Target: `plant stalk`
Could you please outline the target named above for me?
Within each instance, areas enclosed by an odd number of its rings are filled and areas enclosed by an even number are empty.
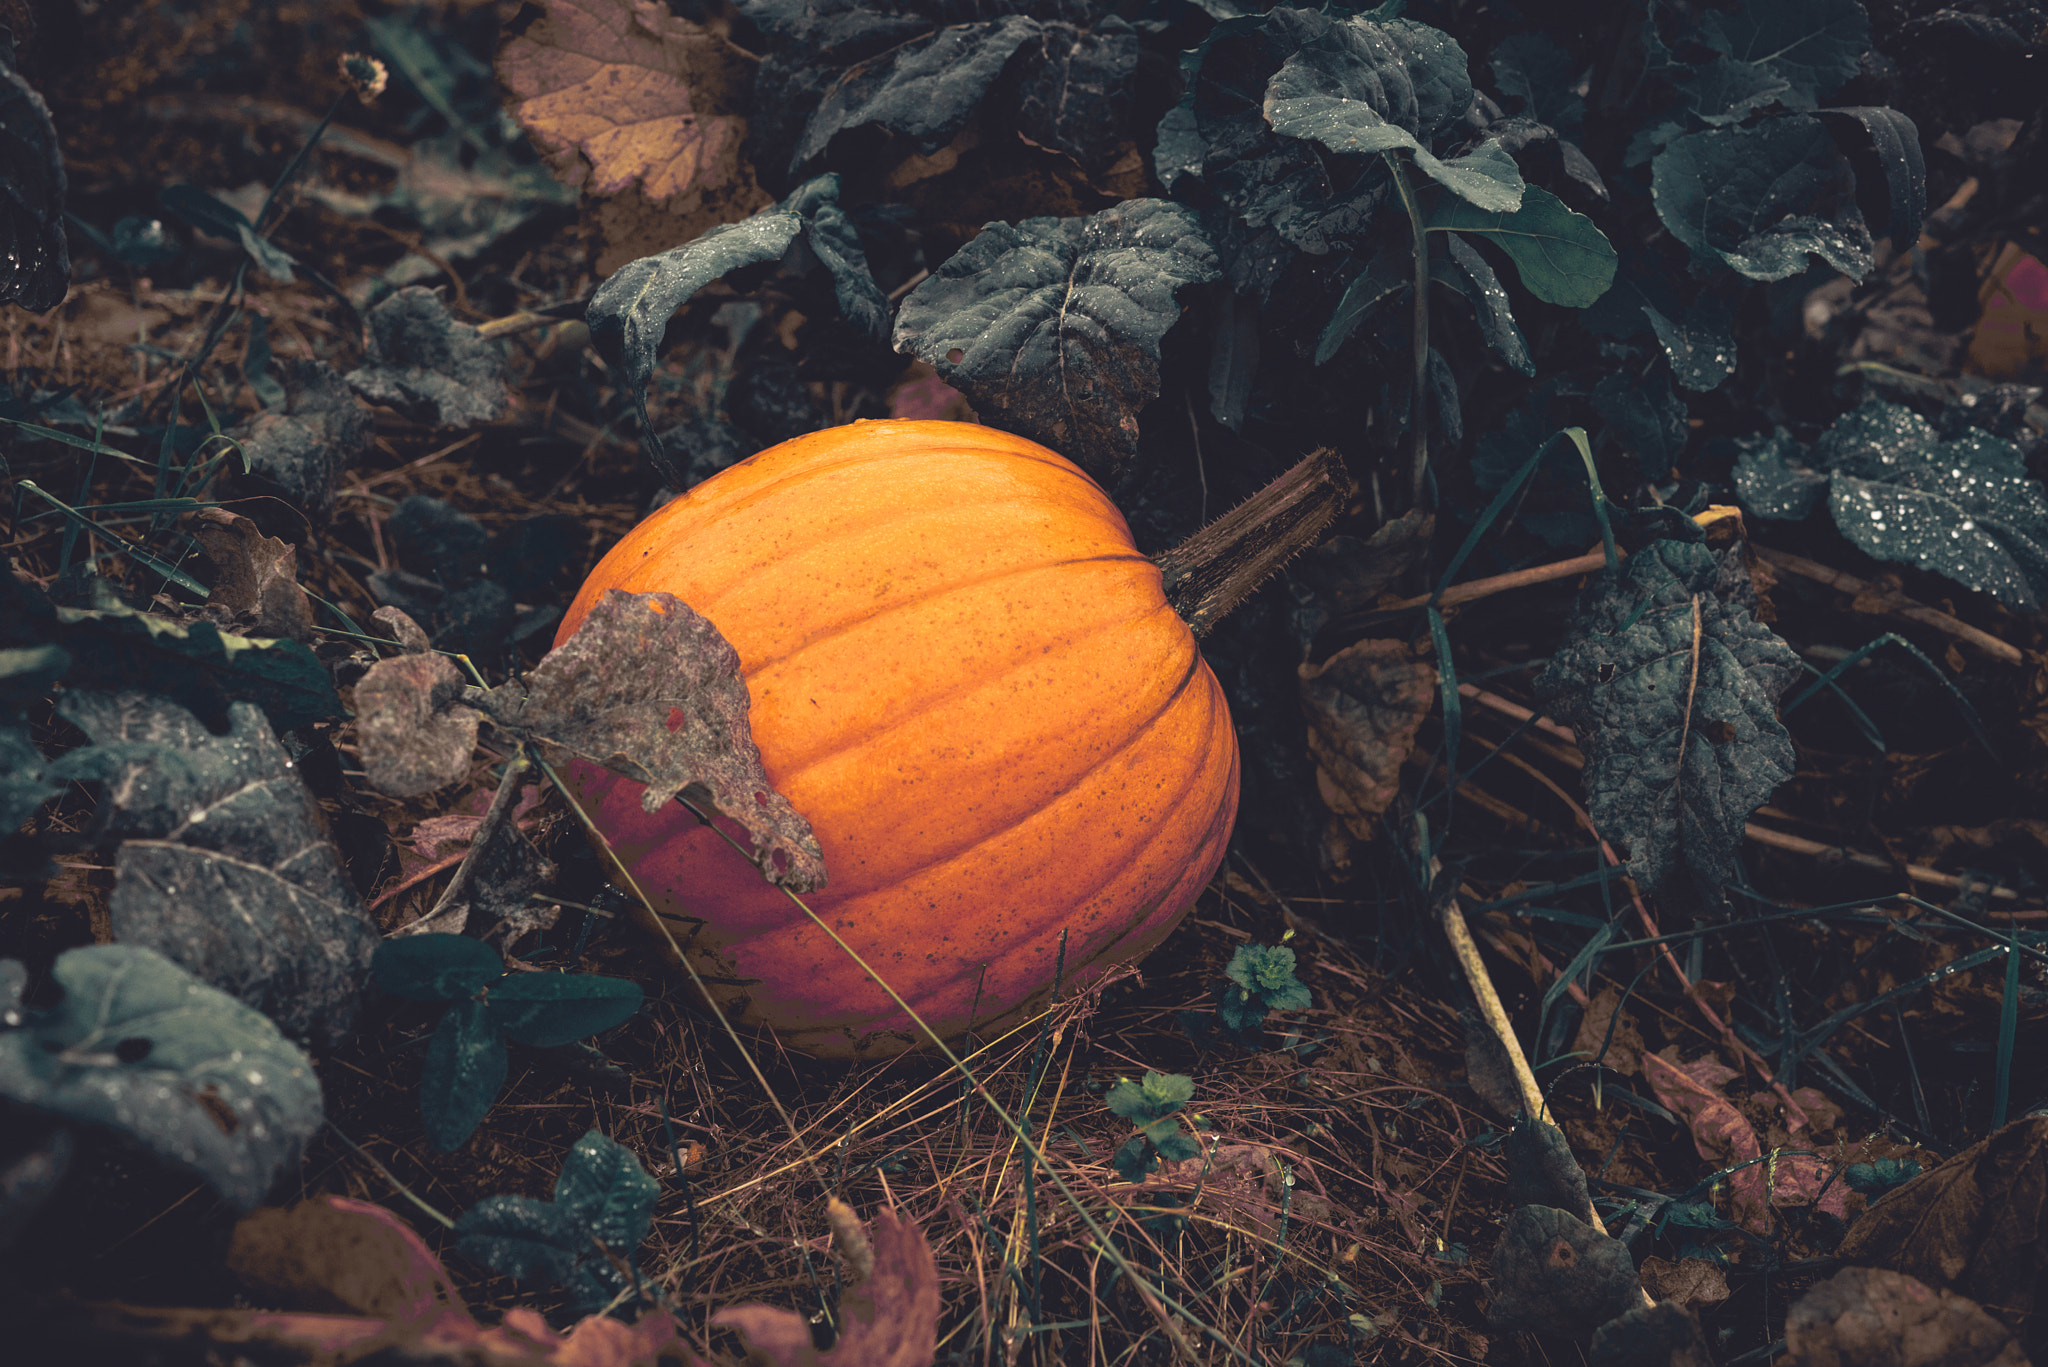
[[[1391,151],[1383,153],[1410,223],[1413,240],[1414,290],[1412,344],[1414,366],[1409,423],[1412,506],[1423,507],[1428,465],[1428,399],[1427,395],[1429,344],[1428,307],[1429,255],[1427,233],[1417,201],[1400,159]]]
[[[1162,572],[1166,598],[1198,638],[1234,609],[1290,557],[1316,543],[1341,509],[1349,493],[1349,483],[1335,450],[1321,447],[1238,506],[1176,546],[1154,557]]]

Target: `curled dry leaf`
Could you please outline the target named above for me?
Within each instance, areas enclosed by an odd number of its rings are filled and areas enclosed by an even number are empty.
[[[312,623],[308,600],[296,580],[296,548],[278,538],[265,536],[249,518],[214,506],[193,514],[187,523],[214,570],[208,609],[228,619],[219,623],[252,636],[304,640],[311,634]]]
[[[637,185],[649,200],[664,202],[717,187],[736,178],[745,120],[713,112],[727,103],[727,88],[743,78],[739,57],[719,36],[674,16],[657,0],[547,0],[544,17],[503,45],[497,74],[518,101],[513,110],[521,125],[549,152],[578,155],[588,166],[587,188],[599,195],[615,195]]]
[[[1819,1204],[1820,1210],[1845,1219],[1847,1188],[1841,1181],[1831,1181],[1831,1166],[1807,1154],[1781,1153],[1763,1162],[1749,1162],[1764,1157],[1761,1145],[1753,1126],[1716,1087],[1735,1075],[1717,1062],[1703,1072],[1697,1064],[1685,1068],[1656,1054],[1643,1054],[1641,1064],[1659,1101],[1688,1124],[1701,1157],[1722,1168],[1751,1163],[1728,1176],[1732,1218],[1755,1234],[1770,1234],[1772,1207]]]
[[[1810,1289],[1789,1310],[1785,1327],[1786,1367],[2024,1367],[2028,1360],[2008,1328],[1973,1301],[1955,1292],[1931,1287],[1912,1276],[1876,1268],[1850,1267]]]
[[[1498,1328],[1578,1335],[1588,1332],[1639,1304],[1641,1289],[1628,1247],[1564,1211],[1550,1207],[1525,1204],[1508,1217],[1492,1259],[1491,1305],[1487,1317]]]
[[[2044,1282],[2048,1282],[2048,1243],[2040,1236],[2044,1209],[2048,1209],[2048,1116],[2032,1115],[2016,1121],[1884,1197],[1864,1213],[1850,1229],[1837,1253],[1846,1260],[1883,1267],[1966,1295],[2008,1320],[2032,1312],[2041,1302]]]
[[[410,1226],[387,1208],[366,1202],[330,1195],[284,1207],[262,1207],[240,1220],[233,1232],[226,1263],[253,1297],[268,1308],[366,1315],[396,1321],[413,1321],[448,1309],[463,1310],[464,1303],[438,1259]]]
[[[475,750],[480,714],[460,701],[464,684],[457,667],[443,655],[417,652],[379,661],[360,679],[355,690],[358,742],[368,781],[381,792],[400,797],[421,796],[465,777]]]
[[[1362,640],[1344,649],[1320,665],[1304,664],[1299,667],[1301,695],[1308,724],[1308,746],[1316,764],[1319,795],[1358,840],[1371,840],[1378,827],[1378,818],[1399,790],[1400,768],[1437,694],[1437,671],[1415,646],[1396,640]]]
[[[1641,1264],[1639,1272],[1646,1289],[1659,1301],[1672,1301],[1692,1307],[1712,1306],[1727,1300],[1731,1293],[1724,1272],[1715,1264],[1699,1257],[1685,1257],[1676,1262],[1652,1255]]]
[[[769,880],[805,892],[826,881],[822,852],[806,820],[769,784],[748,725],[749,698],[736,652],[709,621],[671,594],[632,594],[610,589],[571,638],[549,654],[525,679],[493,690],[479,702],[498,724],[522,738],[594,763],[648,786],[641,805],[652,813],[692,785],[706,790],[719,813],[745,827],[755,843],[756,858]]]
[[[815,1349],[809,1319],[795,1312],[762,1305],[743,1305],[713,1315],[712,1325],[739,1330],[754,1360],[772,1367],[929,1367],[936,1357],[940,1298],[936,1265],[929,1245],[916,1224],[887,1210],[878,1212],[872,1227],[873,1273],[840,1298],[837,1342],[829,1351]]]
[[[1619,1073],[1634,1074],[1641,1071],[1644,1043],[1640,1030],[1622,1000],[1619,990],[1611,986],[1602,989],[1586,1007],[1572,1050],[1584,1059],[1597,1062]]]
[[[1590,1367],[1713,1367],[1714,1359],[1706,1345],[1696,1314],[1689,1307],[1667,1302],[1638,1306],[1600,1326],[1593,1334],[1589,1357]]]

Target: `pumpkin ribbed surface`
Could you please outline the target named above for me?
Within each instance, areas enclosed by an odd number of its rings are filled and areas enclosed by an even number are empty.
[[[710,620],[738,652],[751,698],[750,722],[770,780],[814,826],[830,882],[805,900],[944,1036],[987,1027],[1047,998],[1063,930],[1067,932],[1066,985],[1074,989],[1155,946],[1192,903],[1221,860],[1238,800],[1238,752],[1222,691],[1113,503],[1078,467],[1035,443],[975,424],[876,420],[816,433],[761,452],[667,504],[619,542],[590,576],[557,633],[566,640],[605,589],[674,593]],[[737,1021],[769,1023],[792,1049],[831,1056],[893,1053],[918,1042],[904,1013],[745,859],[678,806],[642,812],[640,784],[577,764],[570,785]]]

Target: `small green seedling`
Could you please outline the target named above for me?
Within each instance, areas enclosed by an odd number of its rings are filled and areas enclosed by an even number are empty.
[[[1139,1131],[1115,1153],[1111,1161],[1126,1181],[1137,1182],[1158,1168],[1162,1160],[1178,1162],[1197,1157],[1201,1150],[1194,1138],[1182,1130],[1177,1117],[1195,1090],[1189,1076],[1147,1072],[1141,1084],[1123,1078],[1107,1095],[1106,1104],[1115,1114],[1134,1123]]]
[[[508,1071],[506,1041],[541,1048],[563,1046],[619,1025],[636,1013],[644,995],[636,982],[594,975],[523,972],[509,975],[499,951],[472,938],[450,934],[427,934],[383,941],[375,952],[371,968],[382,990],[407,1000],[449,1004],[429,1042],[421,1089],[421,1111],[428,1139],[440,1152],[452,1152],[469,1138],[502,1091]]]
[[[1843,1171],[1843,1179],[1851,1188],[1873,1202],[1890,1191],[1911,1181],[1922,1173],[1921,1165],[1911,1160],[1885,1158],[1869,1162],[1848,1165]]]
[[[1313,1003],[1309,989],[1295,977],[1296,955],[1290,947],[1251,944],[1238,947],[1225,969],[1228,983],[1219,990],[1218,1013],[1224,1024],[1242,1037],[1260,1029],[1270,1012],[1307,1010]]]
[[[466,1211],[456,1222],[457,1247],[468,1259],[531,1287],[563,1287],[580,1314],[601,1310],[627,1289],[627,1276],[612,1262],[612,1255],[629,1265],[649,1230],[659,1187],[630,1150],[592,1129],[572,1148],[555,1183],[551,1202],[517,1195],[491,1195]]]

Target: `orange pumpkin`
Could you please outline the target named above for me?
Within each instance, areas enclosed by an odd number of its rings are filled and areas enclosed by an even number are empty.
[[[1049,998],[1063,930],[1068,991],[1153,948],[1184,914],[1220,863],[1237,809],[1238,750],[1221,689],[1111,500],[1083,471],[1039,444],[980,425],[931,421],[866,421],[805,436],[759,453],[668,503],[625,537],[589,576],[556,636],[566,640],[606,589],[671,592],[708,617],[738,652],[751,698],[750,721],[770,780],[814,826],[830,882],[806,899],[943,1037],[1010,1021]],[[573,790],[738,1024],[768,1023],[790,1048],[822,1056],[880,1056],[923,1041],[903,1011],[743,857],[676,804],[645,814],[638,783],[580,764],[567,775]]]

